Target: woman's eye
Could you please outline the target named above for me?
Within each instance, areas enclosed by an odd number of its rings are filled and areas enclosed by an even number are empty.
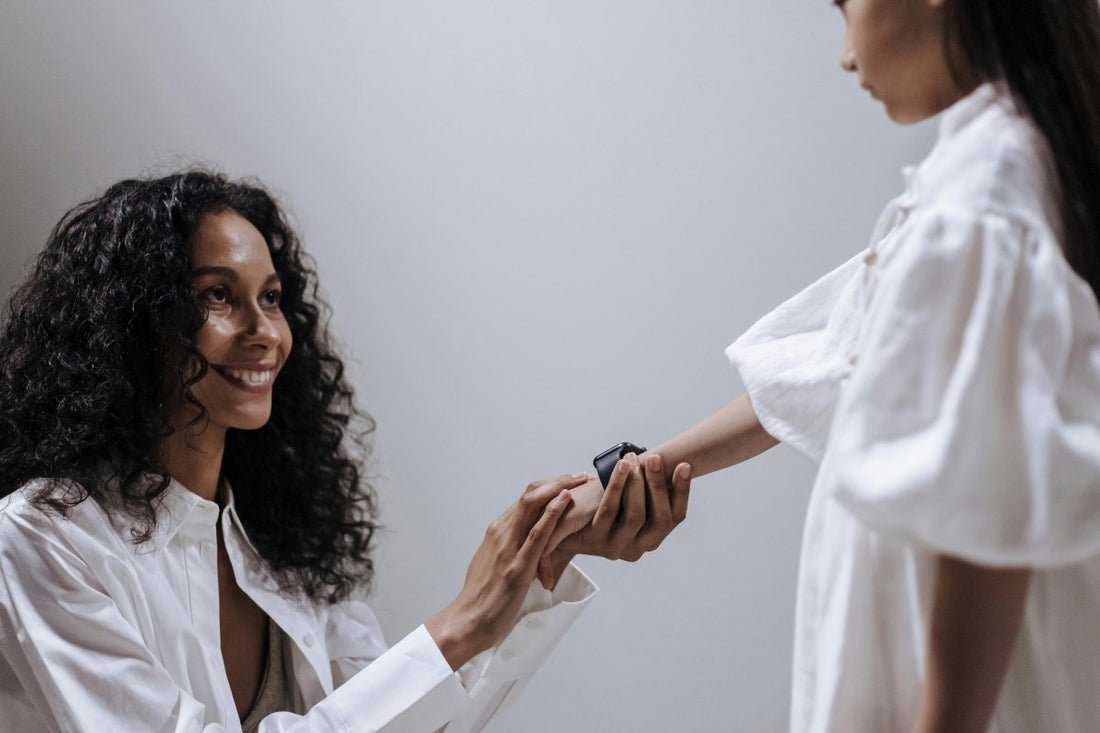
[[[266,305],[273,306],[279,306],[281,299],[281,291],[277,290],[269,290],[264,293],[263,297],[263,301]]]
[[[209,289],[203,293],[203,299],[208,302],[215,303],[224,303],[228,301],[228,291],[223,286],[218,286]]]

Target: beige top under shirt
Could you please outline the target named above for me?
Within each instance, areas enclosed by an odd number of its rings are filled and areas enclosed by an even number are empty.
[[[289,710],[290,703],[286,681],[286,675],[283,657],[283,643],[284,635],[275,622],[268,619],[268,636],[265,672],[254,704],[242,723],[243,733],[255,733],[261,721],[267,716],[276,712]]]

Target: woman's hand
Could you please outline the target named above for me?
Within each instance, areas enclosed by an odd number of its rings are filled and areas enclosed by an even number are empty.
[[[584,483],[589,478],[584,475],[573,475],[532,483],[512,506],[490,525],[468,568],[463,588],[454,601],[424,624],[451,667],[456,670],[478,653],[500,641],[513,626],[542,556],[547,552],[549,539],[571,500],[570,490]]]
[[[640,458],[632,453],[618,462],[605,491],[598,480],[593,480],[574,490],[574,504],[560,522],[549,545],[551,552],[541,560],[538,575],[544,587],[551,589],[569,561],[577,554],[587,554],[635,562],[646,552],[655,550],[686,516],[690,487],[691,465],[680,463],[673,472],[670,491],[661,455],[648,453]],[[579,524],[582,528],[562,538],[563,532],[572,529]]]

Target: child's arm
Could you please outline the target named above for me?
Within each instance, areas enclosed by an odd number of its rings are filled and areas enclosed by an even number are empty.
[[[978,566],[947,555],[938,559],[927,654],[926,675],[916,731],[920,733],[986,731],[1014,647],[1023,613],[1030,575],[1030,569],[1003,569]]]
[[[660,445],[647,451],[646,456],[655,454],[661,457],[667,485],[673,485],[673,471],[682,463],[690,464],[690,476],[695,477],[722,469],[753,457],[778,444],[777,440],[762,428],[747,394],[743,394],[712,415]],[[592,521],[603,495],[603,489],[598,481],[594,481],[572,490],[573,502],[560,522],[548,545],[555,549],[564,538],[586,526]]]
[[[697,477],[731,466],[753,457],[777,445],[778,441],[764,430],[759,421],[747,394],[743,394],[712,415],[648,452],[660,455],[668,472],[683,461],[692,465],[692,476]]]

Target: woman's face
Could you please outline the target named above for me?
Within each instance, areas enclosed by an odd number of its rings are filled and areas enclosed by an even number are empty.
[[[280,309],[281,285],[264,238],[249,221],[233,210],[223,210],[203,217],[190,239],[193,288],[208,316],[195,336],[196,347],[209,364],[208,373],[190,389],[207,410],[210,428],[258,429],[267,422],[271,414],[273,384],[291,349],[292,335]]]
[[[945,109],[964,95],[950,74],[945,51],[945,32],[942,14],[943,3],[955,0],[834,0],[845,17],[846,30],[840,65],[847,71],[858,73],[862,86],[885,105],[888,114],[896,123],[911,123],[921,121]]]

